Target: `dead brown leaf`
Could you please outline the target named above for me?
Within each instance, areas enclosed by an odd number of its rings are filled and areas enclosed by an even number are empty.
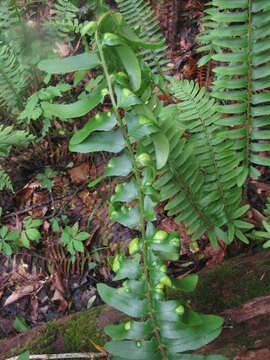
[[[28,295],[32,294],[35,289],[35,285],[27,285],[17,290],[10,295],[6,300],[4,304],[4,306],[7,306],[17,301],[23,297],[27,296]]]
[[[71,178],[71,180],[74,184],[79,185],[84,183],[87,182],[89,176],[90,168],[89,164],[88,163],[84,163],[80,165],[69,170],[69,174]]]
[[[55,267],[53,267],[52,271],[51,280],[53,288],[57,290],[62,293],[66,292],[65,291],[65,289],[59,274]]]
[[[51,299],[52,302],[59,302],[59,304],[58,311],[61,312],[65,311],[67,309],[68,305],[68,304],[64,297],[60,291],[56,289],[52,298]]]

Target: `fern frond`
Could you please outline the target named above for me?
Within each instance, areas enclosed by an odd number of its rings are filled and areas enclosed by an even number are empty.
[[[18,19],[15,12],[13,7],[6,1],[2,1],[0,5],[0,40],[5,42],[9,42],[11,36],[10,35],[12,31],[12,35],[14,34],[14,30],[18,24]]]
[[[26,132],[27,131],[19,130],[14,130],[12,126],[5,127],[5,129],[3,125],[0,125],[0,156],[5,157],[7,157],[9,153],[12,146],[22,148],[26,146],[35,139],[34,138],[34,137]]]
[[[0,106],[7,106],[15,114],[19,109],[23,107],[23,102],[24,92],[27,88],[29,84],[29,74],[25,70],[18,60],[12,48],[0,41]]]
[[[220,119],[218,112],[218,104],[210,96],[205,88],[200,89],[198,84],[196,84],[192,81],[178,81],[171,78],[171,89],[175,97],[181,101],[177,106],[179,112],[177,118],[180,123],[191,135],[189,142],[193,147],[195,156],[198,161],[200,168],[205,175],[205,183],[203,189],[203,199],[201,203],[206,207],[209,215],[214,220],[215,226],[221,227],[225,224],[228,232],[228,238],[223,239],[226,243],[231,243],[235,234],[242,241],[249,242],[242,230],[250,228],[250,224],[243,228],[243,223],[238,219],[243,215],[240,206],[242,195],[242,190],[236,185],[242,168],[239,165],[239,159],[233,147],[233,141],[228,139],[229,135],[227,129],[221,130],[217,124]],[[243,208],[244,213],[247,209]]]
[[[0,166],[0,191],[4,190],[2,189],[7,189],[13,192],[14,192],[14,190],[9,176],[4,169]]]
[[[221,221],[220,225],[226,223],[230,223],[231,213],[239,206],[241,199],[241,191],[237,186],[237,178],[239,174],[238,161],[235,151],[232,148],[234,142],[226,139],[226,132],[221,132],[216,124],[220,117],[217,111],[217,103],[210,97],[205,88],[199,89],[199,85],[191,81],[178,81],[172,78],[170,78],[171,88],[176,98],[181,101],[177,106],[179,111],[178,120],[187,131],[193,134],[191,141],[196,156],[199,162],[200,166],[204,171],[206,175],[207,190],[211,198],[215,199],[209,208]]]
[[[154,14],[154,10],[152,9],[148,0],[116,0],[120,10],[126,21],[130,26],[135,28],[140,27],[140,35],[141,39],[149,42],[156,43],[161,43],[161,45],[158,49],[152,50],[149,49],[143,50],[144,60],[151,69],[153,73],[162,75],[167,73],[168,69],[167,65],[169,61],[166,57],[167,55],[167,46],[164,37],[161,35],[159,23]]]
[[[75,30],[75,26],[74,22],[79,12],[78,8],[68,0],[57,0],[52,8],[50,20],[45,23],[44,26],[47,30],[55,36],[61,39],[66,39],[68,35],[71,38]]]
[[[155,183],[155,188],[159,190],[161,195],[161,200],[169,200],[165,208],[168,212],[168,216],[176,216],[175,221],[179,222],[183,221],[188,230],[188,234],[192,235],[194,241],[199,238],[206,232],[210,235],[213,245],[217,246],[217,238],[214,218],[210,216],[208,209],[208,204],[203,203],[204,194],[203,189],[205,185],[205,179],[204,174],[200,171],[198,162],[194,154],[193,146],[187,142],[184,138],[180,139],[184,129],[175,120],[177,113],[177,109],[173,104],[159,113],[159,126],[168,139],[170,144],[170,152],[168,161],[164,168],[160,170],[160,177]],[[148,150],[151,154],[150,144],[150,140],[148,140]],[[143,146],[147,146],[146,141]]]
[[[217,78],[214,83],[213,96],[223,101],[218,110],[226,116],[216,123],[219,125],[228,126],[232,129],[228,134],[230,139],[234,140],[234,147],[238,152],[239,159],[241,163],[241,172],[238,182],[239,186],[245,183],[247,177],[257,178],[260,174],[255,165],[270,166],[270,159],[261,154],[270,150],[270,136],[267,126],[269,126],[270,104],[269,87],[270,89],[269,38],[270,9],[268,3],[263,0],[253,1],[249,0],[243,1],[230,1],[212,0],[213,10],[212,18],[219,26],[211,31],[211,37],[215,45],[221,48],[222,52],[213,55],[213,59],[221,64],[214,69]]]

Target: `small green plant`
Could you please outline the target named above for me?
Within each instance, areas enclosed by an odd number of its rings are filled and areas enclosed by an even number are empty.
[[[79,229],[79,225],[80,224],[76,223],[72,226],[65,226],[62,231],[61,238],[61,240],[63,244],[71,255],[73,260],[75,260],[75,256],[76,252],[80,252],[83,253],[84,251],[84,246],[83,242],[89,238],[90,234],[87,232],[80,232]]]
[[[17,241],[19,238],[19,231],[17,230],[12,230],[10,231],[7,225],[3,225],[0,229],[0,253],[2,252],[7,256],[11,256],[13,252],[13,243]],[[2,208],[0,208],[0,219],[2,215]]]
[[[31,241],[37,242],[38,244],[41,238],[41,234],[38,228],[43,224],[43,220],[39,219],[33,219],[33,218],[29,216],[24,219],[22,224],[22,228],[20,232],[19,245],[25,247],[29,249],[30,247]]]
[[[14,321],[13,323],[13,327],[18,333],[22,333],[27,331],[31,328],[30,327],[27,323],[25,319],[21,316],[17,316]]]
[[[20,355],[17,360],[29,360],[30,358],[30,353],[31,352],[27,351],[21,354]]]
[[[52,192],[53,182],[53,180],[57,174],[57,171],[52,170],[51,167],[47,166],[44,173],[42,173],[38,174],[36,178],[40,182],[40,186],[42,189],[46,189],[50,192]]]
[[[264,231],[262,230],[256,230],[252,231],[251,236],[252,237],[256,239],[262,240],[262,241],[266,240],[267,241],[263,244],[263,248],[268,249],[266,248],[270,248],[270,198],[267,199],[266,207],[264,211],[265,215],[266,215],[263,221],[262,222],[263,228],[264,226]]]
[[[20,230],[16,229],[10,230],[7,225],[3,225],[0,229],[0,252],[3,252],[5,255],[10,256],[15,252],[21,247],[30,248],[31,241],[38,243],[41,237],[40,231],[38,229],[43,223],[43,221],[39,219],[33,219],[30,217],[26,217],[23,222]],[[2,214],[2,207],[1,209],[1,216]]]
[[[48,132],[51,126],[52,117],[50,113],[46,112],[41,105],[41,102],[45,101],[50,103],[58,97],[62,97],[61,96],[72,88],[69,84],[60,83],[55,86],[50,86],[43,88],[32,95],[27,99],[26,104],[24,110],[20,114],[18,118],[18,123],[25,127],[29,129],[31,124],[35,125],[36,123],[38,126],[38,128],[41,128],[41,137],[44,137]]]

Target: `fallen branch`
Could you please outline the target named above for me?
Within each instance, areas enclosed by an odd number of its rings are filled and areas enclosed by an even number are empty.
[[[30,355],[29,358],[31,360],[46,360],[65,359],[83,359],[87,358],[88,359],[105,358],[106,355],[101,353],[68,353],[64,354],[50,354],[34,355]],[[19,359],[19,356],[17,356],[7,359],[8,360],[15,360]]]
[[[52,198],[43,202],[27,207],[19,211],[12,212],[3,216],[2,217],[3,220],[5,220],[10,217],[15,216],[21,215],[33,210],[50,204],[53,203],[54,203],[55,206],[55,203],[66,198],[71,198],[77,195],[77,193],[83,190],[88,187],[88,184],[83,184],[74,191],[70,193],[54,198],[52,203],[52,200]]]

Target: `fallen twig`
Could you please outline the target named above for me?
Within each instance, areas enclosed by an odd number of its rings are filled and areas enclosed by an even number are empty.
[[[56,354],[50,354],[34,355],[30,355],[29,358],[31,360],[46,360],[65,359],[88,359],[105,358],[106,355],[105,355],[101,353],[91,353],[87,352],[89,353],[76,353]],[[16,360],[20,357],[19,356],[15,356],[17,357],[13,357],[5,360]]]
[[[12,216],[16,216],[21,215],[28,212],[46,205],[48,205],[52,203],[52,199],[50,198],[49,200],[30,206],[22,210],[14,212],[12,212],[3,216],[2,219],[4,220]],[[70,193],[54,198],[54,204],[59,201],[65,199],[63,198],[68,198],[76,196],[77,193],[88,187],[88,184],[83,184],[83,185],[79,187],[74,191]]]

